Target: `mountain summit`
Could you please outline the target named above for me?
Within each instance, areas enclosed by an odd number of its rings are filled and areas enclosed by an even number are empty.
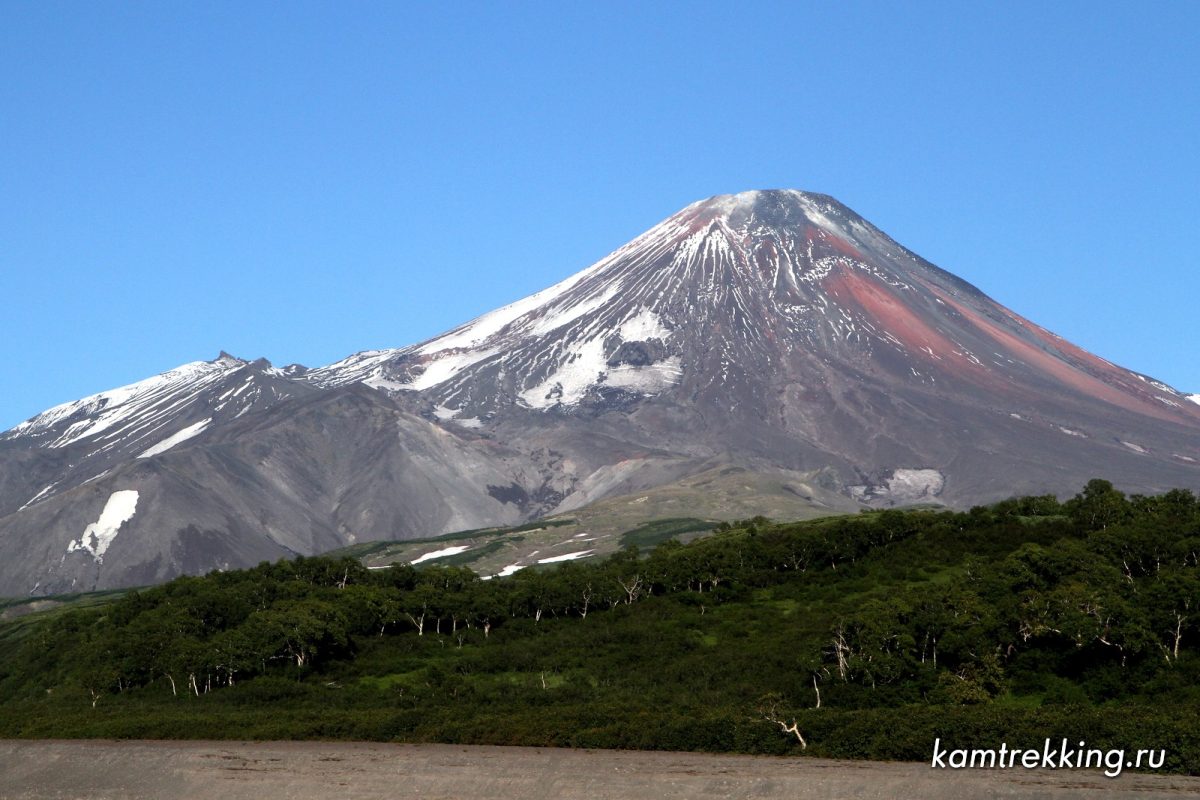
[[[1080,394],[1137,413],[1168,420],[1195,422],[1181,393],[1092,356],[1001,307],[971,285],[919,258],[831,197],[788,189],[718,196],[687,207],[591,267],[554,286],[414,347],[361,354],[311,373],[311,380],[328,387],[362,380],[388,390],[418,392],[437,402],[441,413],[475,419],[511,406],[560,411],[614,399],[653,396],[683,386],[694,394],[712,388],[795,379],[804,385],[833,365],[857,379],[874,377],[934,388],[940,379],[1016,396],[1024,389]]]
[[[931,501],[963,506],[1019,493],[1073,492],[1097,474],[1135,492],[1200,486],[1200,403],[1156,380],[1106,362],[1009,311],[966,282],[928,263],[830,196],[775,189],[717,196],[690,205],[586,269],[547,289],[415,346],[361,353],[316,370],[222,357],[52,409],[0,436],[0,594],[124,585],[372,539],[425,536],[462,528],[509,524],[730,467],[778,476],[780,491],[825,509]]]
[[[945,487],[947,500],[972,501],[1020,490],[1071,490],[1099,464],[1110,464],[1141,487],[1166,485],[1142,456],[1151,455],[1171,476],[1198,456],[1185,443],[1200,423],[1200,414],[1181,392],[1083,351],[996,303],[972,285],[928,263],[830,196],[778,189],[719,196],[690,205],[597,263],[558,284],[414,347],[363,354],[312,373],[312,380],[328,387],[358,381],[424,402],[423,412],[459,425],[512,432],[538,411],[578,429],[586,418],[629,440],[709,458],[733,453],[799,469],[836,465],[851,485],[885,481],[887,469],[930,469],[944,476],[952,463],[971,466]]]

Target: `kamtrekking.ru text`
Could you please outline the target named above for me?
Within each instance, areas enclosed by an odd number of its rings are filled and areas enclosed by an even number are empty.
[[[1047,737],[1041,749],[1011,749],[1003,742],[999,748],[961,749],[944,748],[939,737],[934,743],[931,767],[945,769],[983,768],[1004,769],[1019,767],[1030,769],[1103,769],[1105,777],[1116,778],[1126,768],[1160,769],[1165,761],[1165,749],[1141,749],[1127,754],[1125,749],[1088,749],[1083,741],[1072,747],[1066,738],[1057,744]]]

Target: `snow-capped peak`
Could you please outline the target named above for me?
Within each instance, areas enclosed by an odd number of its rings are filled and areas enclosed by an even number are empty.
[[[57,434],[40,445],[45,447],[58,448],[102,433],[173,395],[183,387],[191,387],[197,390],[244,366],[245,362],[223,353],[216,360],[191,362],[155,376],[127,385],[98,393],[51,408],[18,425],[5,434],[2,438],[15,438],[19,436],[39,436],[53,431]],[[62,423],[73,421],[61,430]]]
[[[264,360],[249,362],[222,352],[215,360],[188,363],[146,379],[51,408],[0,435],[0,442],[7,447],[64,451],[69,462],[60,478],[39,488],[30,485],[27,497],[18,497],[16,505],[21,508],[40,503],[54,495],[99,478],[127,460],[155,458],[201,436],[216,423],[231,421],[253,410],[265,409],[284,399],[317,389],[272,367]]]
[[[981,385],[1010,381],[1014,364],[1031,363],[1077,389],[1128,407],[1150,401],[1155,414],[1171,414],[1176,404],[1169,387],[1147,380],[1133,391],[1139,399],[1117,399],[1130,389],[1128,372],[1062,345],[1061,339],[1007,312],[969,284],[920,259],[831,196],[793,190],[753,190],[703,199],[672,215],[591,266],[546,289],[484,315],[428,341],[406,348],[364,352],[304,376],[321,387],[361,382],[384,391],[419,394],[429,415],[439,408],[458,417],[488,419],[506,407],[565,410],[585,403],[624,404],[664,393],[694,374],[698,383],[691,391],[743,380],[742,376],[778,371],[779,364],[805,352],[896,373],[904,380],[931,387],[942,377],[964,378]]]
[[[387,391],[433,392],[434,405],[463,411],[464,400],[477,406],[473,413],[487,414],[483,394],[536,409],[573,406],[596,393],[646,397],[678,384],[686,363],[673,332],[680,326],[744,326],[749,330],[729,333],[749,341],[761,337],[762,315],[777,316],[776,301],[786,295],[813,292],[799,288],[828,273],[835,260],[857,251],[846,239],[865,236],[868,248],[885,239],[830,197],[791,190],[770,190],[716,196],[688,206],[589,267],[548,288],[486,314],[426,342],[407,348],[365,352],[309,373],[305,379],[326,387],[359,382]],[[506,383],[504,389],[463,391],[466,379],[482,372],[493,372]],[[773,275],[754,262],[773,257]],[[787,297],[788,309],[798,309],[796,297]]]

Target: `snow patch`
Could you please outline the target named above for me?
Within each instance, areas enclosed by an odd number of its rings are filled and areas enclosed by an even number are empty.
[[[828,207],[824,208],[811,198],[801,193],[793,190],[792,193],[803,207],[803,212],[810,222],[827,231],[837,234],[843,233],[840,226],[823,213]]]
[[[326,366],[312,370],[302,376],[303,379],[319,386],[330,387],[342,386],[359,381],[379,378],[378,371],[382,365],[401,354],[403,349],[389,349],[364,351],[350,356],[342,360]]]
[[[479,317],[433,340],[416,350],[417,354],[431,354],[450,349],[466,348],[479,345],[514,321],[536,309],[546,305],[565,293],[605,263],[606,259],[546,289]]]
[[[59,482],[55,482],[45,487],[18,509],[18,511],[23,510],[33,505],[46,496],[57,486]]]
[[[657,313],[646,307],[642,307],[636,315],[622,323],[618,331],[623,341],[644,341],[652,339],[666,339],[670,336],[670,332],[662,323]]]
[[[471,350],[438,356],[426,363],[424,372],[407,383],[395,383],[394,387],[414,391],[422,391],[448,381],[464,369],[495,354],[495,350],[488,349],[484,350]]]
[[[583,551],[579,551],[557,556],[539,559],[537,564],[546,564],[574,560],[587,557],[594,553],[594,549],[591,549]]]
[[[910,469],[903,468],[894,470],[892,475],[887,481],[888,494],[897,499],[916,499],[935,496],[941,492],[944,486],[944,477],[937,469]]]
[[[73,417],[82,417],[65,429],[57,438],[42,445],[51,448],[60,448],[86,438],[93,437],[114,427],[118,430],[148,416],[150,421],[166,416],[185,402],[201,393],[204,389],[246,365],[231,359],[222,359],[215,362],[193,362],[139,382],[100,393],[54,407],[13,428],[3,438],[42,433]]]
[[[1186,399],[1196,404],[1200,404],[1200,394],[1194,394],[1190,395],[1186,395]]]
[[[532,408],[545,409],[558,405],[572,405],[578,403],[585,395],[588,389],[597,382],[606,369],[606,360],[603,337],[595,337],[576,347],[564,360],[558,369],[537,385],[519,394],[520,399]]]
[[[360,383],[374,389],[386,391],[397,391],[409,389],[409,385],[393,381],[383,376],[382,372],[382,368],[376,368],[369,377],[364,378]]]
[[[757,190],[749,190],[733,194],[719,196],[708,201],[700,201],[707,204],[710,208],[727,215],[735,211],[743,211],[753,208],[758,202],[761,192]]]
[[[1088,438],[1086,434],[1080,431],[1075,430],[1061,426],[1058,426],[1058,429],[1062,432],[1068,435],[1084,438]]]
[[[1122,440],[1120,440],[1120,443],[1131,450],[1138,453],[1144,454],[1148,453],[1148,450],[1140,445]]]
[[[412,566],[426,561],[450,556],[459,554],[471,548],[468,544],[463,546],[453,546],[440,550],[429,552],[409,562]]]
[[[506,566],[492,577],[507,577],[528,566],[521,564],[511,564]]]
[[[452,409],[439,405],[435,405],[432,412],[436,419],[443,421],[447,421],[455,418],[459,412],[458,410]]]
[[[531,326],[528,332],[533,335],[538,336],[546,334],[563,327],[609,302],[617,294],[620,285],[612,285],[601,294],[587,299],[581,302],[548,312]]]
[[[148,458],[162,453],[187,440],[196,436],[205,430],[213,420],[209,418],[184,428],[141,453],[136,458]]]
[[[682,375],[681,359],[677,355],[657,363],[639,366],[627,365],[619,365],[607,373],[605,385],[628,389],[648,394],[659,392],[679,382]]]
[[[459,426],[466,428],[481,428],[483,424],[482,420],[477,417],[470,417],[460,418],[461,409],[453,409],[440,405],[435,405],[432,411],[435,418],[442,422],[451,422]]]
[[[590,388],[599,384],[649,393],[659,392],[677,383],[682,375],[681,359],[677,355],[650,365],[620,365],[610,369],[607,364],[604,335],[599,335],[577,344],[560,362],[558,368],[536,385],[520,392],[519,399],[531,408],[546,409],[559,405],[573,405],[582,400]],[[622,341],[645,341],[651,339],[665,339],[671,335],[655,312],[644,306],[634,315],[622,323],[618,331]]]
[[[103,562],[103,556],[117,535],[122,525],[134,516],[139,496],[137,490],[122,490],[113,493],[107,501],[98,521],[87,526],[80,539],[70,542],[67,549],[68,553],[82,550],[90,553],[98,565]]]

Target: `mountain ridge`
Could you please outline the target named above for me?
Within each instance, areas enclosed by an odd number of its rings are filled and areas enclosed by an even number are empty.
[[[822,471],[850,504],[887,505],[922,499],[958,506],[1029,493],[1072,493],[1100,471],[1134,492],[1200,487],[1200,403],[1166,384],[1093,355],[1003,307],[970,283],[929,263],[829,195],[771,189],[716,196],[691,204],[586,268],[547,288],[413,346],[360,352],[316,369],[220,356],[47,410],[0,436],[0,563],[0,593],[113,587],[381,538],[401,539],[520,522],[676,482],[720,464],[766,473]],[[111,531],[99,523],[117,492],[139,492],[133,511]],[[107,532],[103,565],[85,545],[96,531]]]

